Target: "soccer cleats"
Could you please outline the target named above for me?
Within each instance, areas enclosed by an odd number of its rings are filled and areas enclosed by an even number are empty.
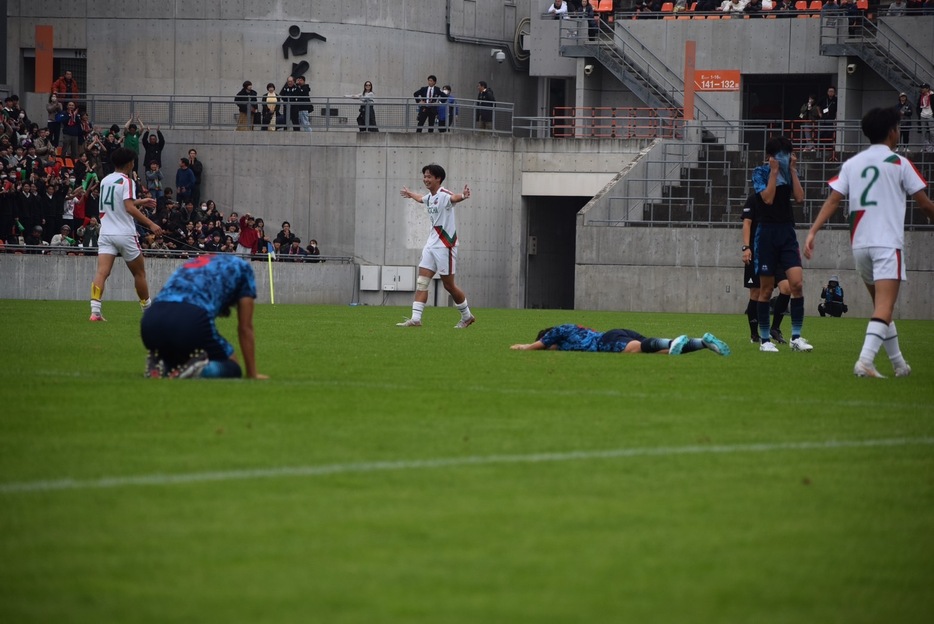
[[[671,341],[669,348],[669,355],[678,355],[682,354],[684,347],[688,344],[690,340],[687,335],[681,335]]]
[[[402,322],[396,324],[397,327],[421,327],[422,325],[421,320],[416,320],[409,318]]]
[[[903,367],[897,368],[895,370],[895,377],[908,377],[911,373],[911,368],[906,362]]]
[[[168,375],[169,378],[180,379],[195,378],[199,376],[203,370],[210,362],[208,356],[204,350],[199,349],[193,352],[188,360],[183,364],[172,370]]]
[[[454,327],[456,329],[463,329],[468,327],[476,321],[475,317],[471,315],[467,319],[463,319],[458,322]]]
[[[773,343],[769,342],[760,343],[759,352],[777,353],[778,349]]]
[[[873,364],[867,364],[861,360],[858,360],[854,367],[854,375],[858,377],[885,378],[881,373],[879,373]]]
[[[770,335],[773,340],[779,344],[787,344],[780,329],[774,328],[770,330]]]
[[[166,377],[165,363],[158,355],[158,351],[150,351],[147,357],[146,366],[146,370],[144,374],[145,378],[152,378],[154,379]]]
[[[790,345],[792,351],[809,352],[813,350],[813,346],[808,343],[808,341],[802,337],[798,337],[791,340]]]
[[[703,343],[706,348],[722,356],[730,356],[731,351],[728,345],[714,336],[714,335],[708,332],[703,335],[702,340]]]
[[[92,313],[89,318],[89,321],[94,322],[106,322],[106,320],[101,314],[97,313]]]

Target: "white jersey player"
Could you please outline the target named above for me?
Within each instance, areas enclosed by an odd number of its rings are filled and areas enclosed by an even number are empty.
[[[135,288],[144,311],[151,303],[145,271],[145,267],[134,222],[140,222],[156,236],[162,235],[162,229],[148,218],[139,210],[140,206],[155,207],[156,199],[137,199],[135,189],[135,184],[129,176],[137,155],[129,149],[119,148],[113,154],[111,159],[116,171],[105,177],[101,184],[100,203],[101,226],[99,240],[98,266],[91,288],[91,312],[90,321],[104,321],[101,311],[101,302],[106,281],[111,272],[116,256],[122,255],[134,278]]]
[[[805,258],[812,258],[816,235],[827,220],[834,214],[843,198],[848,197],[852,248],[857,273],[866,285],[874,305],[873,315],[868,324],[862,350],[854,368],[854,374],[861,377],[883,377],[874,366],[874,358],[883,344],[898,378],[906,376],[912,371],[900,351],[896,328],[892,319],[901,281],[908,279],[903,252],[906,195],[911,196],[922,210],[934,218],[934,206],[926,192],[927,183],[910,161],[894,152],[900,136],[900,114],[893,108],[878,108],[868,112],[862,119],[862,129],[872,145],[844,163],[839,174],[829,181],[831,191],[807,236],[804,251]]]
[[[428,298],[429,285],[434,275],[438,273],[445,289],[450,293],[461,316],[461,320],[454,327],[458,329],[466,328],[475,322],[475,318],[470,311],[465,294],[455,283],[457,251],[457,237],[454,205],[470,198],[470,189],[466,184],[462,193],[454,194],[441,186],[446,176],[444,169],[438,164],[429,164],[422,168],[424,186],[429,190],[427,196],[402,187],[401,196],[425,204],[432,226],[420,260],[411,318],[397,324],[401,327],[421,327],[421,317]]]

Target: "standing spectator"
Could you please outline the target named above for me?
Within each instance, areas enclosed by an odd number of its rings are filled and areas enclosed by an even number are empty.
[[[363,132],[367,131],[374,132],[378,132],[375,116],[375,109],[373,104],[375,95],[371,81],[366,81],[363,86],[362,93],[346,96],[362,100],[356,120],[358,125],[359,132]]]
[[[494,94],[485,81],[479,81],[478,86],[478,93],[477,100],[479,101],[476,113],[476,119],[478,123],[478,129],[493,130],[493,108],[496,100]]]
[[[825,148],[830,150],[831,154],[829,161],[836,161],[835,136],[835,121],[837,117],[837,113],[838,101],[835,87],[832,86],[827,89],[827,94],[820,106],[821,119],[820,126],[821,124],[820,141],[825,144]]]
[[[282,248],[286,248],[291,245],[292,241],[298,237],[295,234],[291,232],[291,227],[289,221],[284,221],[282,224],[282,228],[275,238],[275,242],[278,242]]]
[[[422,313],[427,302],[430,282],[435,274],[439,274],[444,288],[452,297],[462,319],[454,327],[460,329],[466,328],[475,322],[475,317],[471,314],[466,295],[455,283],[457,240],[454,205],[470,198],[470,190],[466,183],[462,193],[454,194],[441,186],[446,176],[444,169],[439,164],[430,164],[423,167],[423,182],[429,193],[423,195],[403,187],[400,192],[401,196],[423,204],[427,210],[432,226],[419,263],[415,297],[413,302],[412,317],[396,325],[402,327],[420,327]]]
[[[175,182],[176,190],[176,199],[180,202],[191,202],[192,194],[195,183],[195,175],[189,167],[189,160],[186,158],[181,158],[179,162],[179,167],[177,171]]]
[[[253,115],[257,110],[256,99],[257,93],[252,88],[252,82],[248,80],[243,82],[242,88],[236,95],[234,100],[238,107],[238,113],[237,131],[253,130]]]
[[[189,167],[191,170],[195,177],[195,183],[192,192],[192,199],[196,206],[199,205],[204,171],[202,162],[198,157],[196,149],[190,148],[188,152]]]
[[[934,139],[931,134],[934,134],[934,113],[931,89],[928,83],[921,84],[921,91],[918,102],[917,109],[919,115],[918,124],[919,132],[924,142],[923,152],[934,152]]]
[[[449,127],[453,127],[456,122],[459,112],[459,108],[456,100],[452,94],[452,90],[449,84],[442,87],[442,96],[440,99],[440,105],[438,109],[438,120],[439,132],[444,133]]]
[[[300,90],[293,77],[289,76],[284,87],[280,91],[280,98],[286,107],[286,115],[288,119],[285,128],[288,129],[290,124],[293,131],[300,131],[299,112],[299,102]]]
[[[258,239],[259,235],[254,226],[256,221],[249,213],[245,213],[240,219],[239,226],[239,237],[237,240],[237,253],[244,255],[251,255]]]
[[[134,160],[133,170],[134,174],[138,168],[141,133],[140,130],[142,124],[137,115],[135,123],[132,114],[124,126],[123,147],[132,151],[136,156]]]
[[[102,155],[101,153],[103,172],[105,176],[115,171],[111,159],[114,152],[121,147],[118,134],[111,131],[104,137]]]
[[[805,151],[813,151],[818,137],[818,130],[817,126],[818,122],[821,118],[821,111],[816,102],[814,95],[810,94],[806,103],[802,105],[799,114],[799,119],[803,120],[802,126],[804,138],[806,142]]]
[[[165,206],[165,197],[163,187],[164,174],[161,171],[159,162],[153,161],[149,163],[149,168],[146,172],[145,179],[145,190],[147,190],[152,198],[156,199],[158,207],[161,209]]]
[[[57,94],[59,99],[64,103],[70,102],[76,102],[80,93],[79,86],[71,71],[66,70],[52,85],[51,89],[52,93]]]
[[[909,101],[906,93],[900,93],[897,104],[894,108],[900,113],[900,144],[897,151],[908,151],[910,144],[910,131],[912,123],[913,112],[913,108]]]
[[[313,110],[313,106],[310,102],[310,85],[306,84],[304,76],[299,76],[296,80],[296,86],[298,90],[297,100],[298,102],[298,114],[301,131],[308,132],[312,131],[310,119],[310,114]]]
[[[279,100],[274,83],[267,83],[267,93],[263,96],[262,117],[262,125],[269,131],[275,131],[280,112]]]
[[[591,4],[590,0],[583,0],[581,9],[582,17],[587,21],[588,35],[588,39],[593,40],[597,38],[598,27],[593,5]]]
[[[435,125],[437,114],[437,102],[440,95],[440,89],[436,86],[437,78],[433,75],[429,75],[427,79],[427,86],[422,87],[414,92],[413,96],[419,106],[417,118],[417,128],[416,132],[420,133],[426,121],[428,122],[428,132],[432,133]]]
[[[886,15],[889,17],[894,17],[903,16],[906,14],[907,6],[906,2],[903,0],[894,0],[889,6]]]
[[[253,247],[254,253],[261,254],[268,253],[270,249],[274,247],[265,234],[264,225],[264,220],[260,218],[255,219],[254,228],[257,233],[257,240]]]
[[[75,102],[68,102],[65,111],[65,116],[62,127],[62,132],[63,136],[62,143],[63,147],[62,152],[63,157],[77,158],[83,151],[84,138],[81,123],[81,118]]]
[[[156,202],[151,199],[136,199],[136,184],[129,178],[133,170],[133,152],[125,148],[116,151],[113,160],[117,172],[106,177],[102,183],[103,206],[107,217],[102,224],[97,271],[92,282],[90,307],[91,311],[90,321],[104,321],[101,311],[101,302],[106,282],[111,273],[116,256],[121,255],[134,278],[135,287],[141,307],[145,311],[151,304],[144,263],[134,222],[139,222],[158,237],[163,229],[142,214],[140,207],[155,208]]]
[[[906,194],[930,217],[934,219],[934,205],[926,193],[927,183],[907,159],[892,152],[899,139],[899,115],[891,107],[873,109],[862,118],[861,127],[872,145],[845,162],[840,171],[829,183],[831,191],[809,231],[804,248],[804,256],[809,259],[813,256],[815,239],[822,226],[836,211],[844,198],[849,197],[848,207],[851,217],[851,245],[857,273],[864,282],[873,302],[873,313],[867,327],[861,352],[854,368],[854,375],[861,377],[883,377],[874,366],[875,357],[883,345],[898,378],[907,376],[912,372],[900,350],[893,314],[901,283],[908,278],[903,254],[906,205]]]
[[[58,98],[56,92],[51,92],[47,105],[47,126],[50,133],[50,139],[53,146],[58,147],[60,139],[61,127],[64,120],[63,108],[63,104]]]
[[[147,126],[142,138],[145,155],[144,156],[144,171],[148,171],[152,162],[156,162],[161,169],[162,163],[162,152],[165,146],[166,141],[158,125],[154,135]]]

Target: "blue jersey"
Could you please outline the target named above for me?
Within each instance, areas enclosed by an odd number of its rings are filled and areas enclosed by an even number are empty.
[[[592,329],[570,324],[566,324],[551,328],[540,340],[548,349],[556,345],[558,350],[569,351],[590,351],[595,352],[600,350],[601,340],[603,333]]]
[[[211,318],[215,318],[226,308],[237,303],[243,297],[257,298],[254,273],[251,264],[238,256],[221,254],[222,255],[203,255],[190,260],[174,272],[153,302],[183,302],[198,306],[207,311]]]

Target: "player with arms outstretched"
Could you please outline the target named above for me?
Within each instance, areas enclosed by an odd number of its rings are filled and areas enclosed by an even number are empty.
[[[454,205],[468,199],[472,193],[466,184],[462,193],[454,194],[441,186],[446,176],[445,170],[438,164],[429,164],[422,168],[424,186],[430,191],[424,195],[403,187],[400,195],[425,205],[431,222],[432,228],[422,254],[419,266],[411,318],[396,325],[402,327],[420,327],[423,311],[428,299],[429,286],[434,274],[439,274],[444,288],[452,297],[462,319],[454,327],[459,330],[468,327],[476,321],[468,306],[466,295],[455,283],[455,277],[458,242],[454,209]]]
[[[805,257],[812,258],[817,233],[838,208],[842,199],[848,196],[851,242],[857,274],[865,283],[874,305],[873,315],[868,324],[861,353],[854,367],[854,374],[861,377],[884,377],[875,368],[874,359],[883,344],[898,378],[908,376],[911,371],[900,350],[896,328],[892,318],[901,282],[907,280],[906,265],[903,255],[906,195],[910,195],[922,210],[934,219],[934,205],[926,193],[927,182],[908,160],[894,152],[900,136],[900,114],[893,108],[877,108],[868,112],[861,121],[862,131],[871,142],[870,146],[844,163],[838,175],[829,181],[831,191],[809,231],[804,248]]]
[[[216,317],[229,315],[231,306],[237,307],[238,335],[246,376],[255,379],[267,379],[256,369],[253,318],[256,294],[255,276],[249,262],[235,255],[199,255],[175,271],[143,316],[141,323],[141,338],[148,351],[146,376],[151,378],[242,377],[241,367],[235,359],[233,346],[219,334],[215,325]]]
[[[105,177],[100,186],[100,221],[98,263],[97,270],[92,282],[90,306],[91,310],[90,321],[104,321],[101,311],[101,302],[106,282],[112,271],[116,256],[121,255],[134,278],[135,287],[142,309],[146,310],[151,303],[143,258],[134,221],[139,222],[156,236],[162,236],[163,230],[140,211],[139,206],[155,208],[156,199],[137,199],[136,184],[129,176],[133,170],[136,154],[127,148],[118,148],[110,158],[116,171]]]

